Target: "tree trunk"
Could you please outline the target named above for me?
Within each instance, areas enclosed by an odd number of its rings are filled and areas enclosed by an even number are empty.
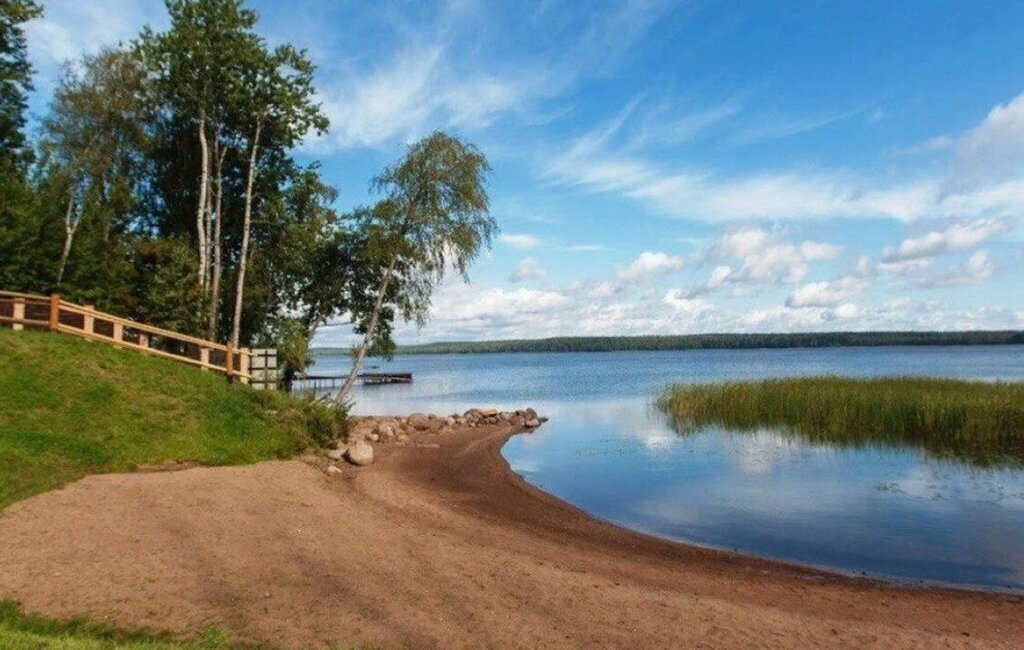
[[[222,274],[222,219],[223,164],[227,149],[226,145],[216,156],[216,190],[214,200],[216,216],[213,226],[212,244],[213,248],[212,275],[210,293],[210,303],[208,315],[208,339],[213,340],[216,334],[217,318],[220,306],[220,289]]]
[[[382,307],[397,261],[395,257],[391,262],[385,273],[378,291],[373,311],[361,344],[356,350],[351,370],[346,380],[334,398],[337,404],[342,404],[356,381],[368,347],[372,341]]]
[[[262,125],[262,119],[257,120],[250,154],[243,224],[242,242],[238,266],[235,301],[231,337],[231,342],[236,348],[239,344],[241,316],[243,301],[244,286],[249,245],[253,196],[253,189],[258,148]]]
[[[56,278],[56,284],[58,287],[61,285],[72,246],[73,239],[78,225],[78,221],[73,222],[74,194],[74,186],[69,192],[68,204],[64,219],[65,229],[65,238]]]
[[[207,192],[209,180],[209,157],[208,146],[205,129],[206,125],[206,119],[205,110],[200,112],[198,132],[201,154],[201,172],[199,184],[199,194],[196,218],[199,258],[198,278],[201,287],[206,288],[207,268],[207,244],[204,225],[208,199]]]

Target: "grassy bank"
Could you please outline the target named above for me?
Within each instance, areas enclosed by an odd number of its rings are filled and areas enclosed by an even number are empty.
[[[877,445],[916,447],[938,456],[952,457],[978,464],[1024,464],[1024,383],[990,383],[924,378],[851,379],[835,377],[815,377],[745,382],[673,386],[662,395],[658,405],[670,415],[681,430],[709,424],[745,430],[768,426],[787,431],[814,442],[854,446]]]
[[[291,456],[334,425],[329,414],[277,392],[261,392],[226,383],[222,377],[180,364],[62,335],[0,330],[0,510],[15,501],[93,473],[127,471],[140,465],[179,461],[215,465],[238,464]]]
[[[221,630],[213,628],[203,631],[192,641],[174,641],[169,636],[118,630],[104,624],[83,620],[76,620],[64,622],[24,614],[15,603],[0,601],[0,647],[11,650],[33,650],[47,648],[66,650],[101,650],[112,648],[123,650],[224,650],[238,646],[231,643],[229,635]]]

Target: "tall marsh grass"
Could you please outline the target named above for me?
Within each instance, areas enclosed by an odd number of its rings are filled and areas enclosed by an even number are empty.
[[[992,383],[930,378],[903,377],[860,379],[827,376],[693,385],[680,384],[669,388],[657,402],[682,432],[711,424],[733,429],[750,430],[769,426],[817,443],[858,446],[916,447],[936,456],[950,457],[981,465],[1024,464],[1024,383]]]

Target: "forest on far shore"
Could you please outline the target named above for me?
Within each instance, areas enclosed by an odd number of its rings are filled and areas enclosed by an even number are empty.
[[[397,354],[456,354],[479,353],[647,351],[705,349],[807,348],[844,347],[955,345],[1001,345],[1024,344],[1024,332],[1011,330],[999,331],[887,331],[792,333],[739,333],[631,336],[586,336],[480,341],[437,342],[417,345],[398,346]],[[321,347],[314,350],[314,354],[348,353],[346,348]]]

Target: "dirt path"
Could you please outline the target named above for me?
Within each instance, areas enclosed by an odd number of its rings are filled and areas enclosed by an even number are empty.
[[[441,448],[387,448],[376,465],[332,479],[303,462],[271,462],[247,467],[190,469],[176,472],[96,476],[16,504],[0,514],[0,598],[19,599],[29,611],[60,617],[84,615],[125,626],[189,632],[208,625],[226,626],[241,640],[293,647],[317,647],[331,642],[389,647],[837,647],[1023,647],[1024,601],[1018,598],[946,590],[894,588],[661,541],[604,524],[531,487],[510,472],[498,452],[507,433],[495,427],[431,437]]]

